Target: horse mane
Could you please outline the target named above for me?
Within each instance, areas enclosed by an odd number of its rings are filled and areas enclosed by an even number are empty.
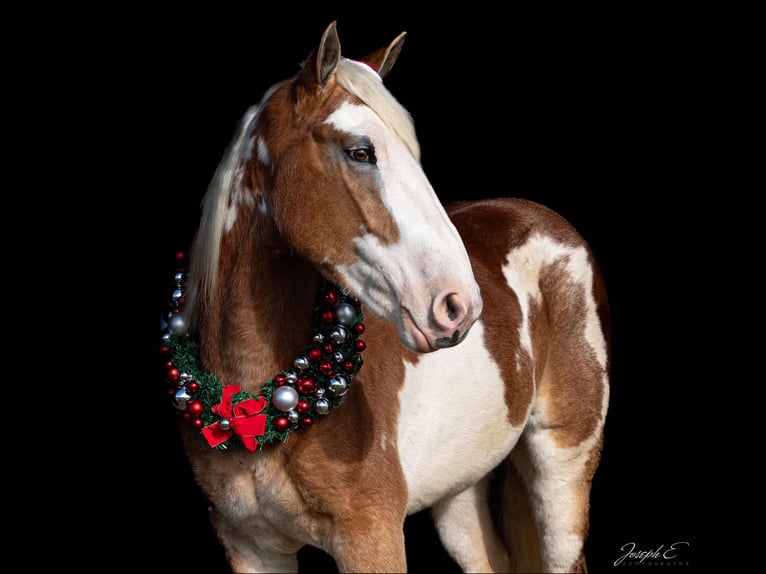
[[[290,80],[277,83],[267,90],[259,103],[250,107],[241,118],[233,139],[224,154],[201,202],[202,213],[200,223],[192,245],[186,299],[185,312],[187,320],[193,327],[196,323],[199,301],[208,301],[213,294],[217,282],[221,242],[226,229],[226,221],[231,195],[241,190],[241,181],[245,166],[251,157],[253,130],[261,110],[266,102],[277,89]],[[378,115],[384,124],[405,146],[416,160],[420,162],[420,150],[412,119],[409,113],[382,84],[381,79],[353,61],[341,58],[336,77],[340,85],[363,102]]]
[[[230,194],[241,182],[243,163],[251,151],[250,137],[262,105],[253,105],[246,112],[239,122],[234,138],[226,150],[214,174],[201,203],[202,213],[199,226],[192,245],[188,280],[186,313],[189,324],[193,326],[196,321],[196,309],[200,300],[209,300],[217,280],[221,241],[223,236]]]

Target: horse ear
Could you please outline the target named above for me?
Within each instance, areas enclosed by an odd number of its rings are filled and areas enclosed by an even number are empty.
[[[336,28],[336,20],[328,25],[323,34],[318,47],[313,50],[305,62],[296,80],[296,84],[306,89],[309,93],[313,93],[316,88],[324,88],[336,72],[340,59],[340,43]]]
[[[333,20],[324,32],[317,50],[316,67],[316,77],[319,84],[324,87],[335,72],[339,64],[341,53],[340,43],[336,28],[337,22]]]
[[[362,60],[375,68],[381,78],[384,78],[392,68],[400,53],[406,36],[406,32],[402,32],[386,47],[381,48],[369,54]]]

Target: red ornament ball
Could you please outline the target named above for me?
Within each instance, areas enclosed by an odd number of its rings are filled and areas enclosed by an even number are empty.
[[[321,361],[319,364],[319,369],[321,373],[325,375],[329,375],[332,374],[333,368],[333,366],[331,362],[327,361]]]
[[[311,377],[307,377],[300,380],[297,385],[297,389],[301,394],[308,395],[313,394],[316,390],[316,383]]]
[[[284,432],[288,429],[289,425],[289,419],[285,416],[278,416],[280,417],[275,417],[272,421],[273,426],[277,432]]]
[[[365,323],[359,322],[354,325],[353,329],[356,334],[359,335],[364,333],[366,328],[364,324]]]
[[[307,412],[310,410],[310,406],[309,402],[305,400],[302,400],[297,403],[296,408],[297,412],[302,414]]]
[[[364,341],[362,340],[357,340],[354,344],[354,346],[357,352],[362,352],[366,349],[366,345]]]
[[[317,362],[321,359],[322,355],[322,351],[318,348],[312,348],[308,350],[307,355],[308,360],[313,363],[313,362]]]
[[[313,425],[313,421],[312,417],[304,417],[301,422],[302,426],[307,428]]]
[[[285,375],[280,373],[274,376],[273,379],[275,386],[282,386],[286,383],[287,379]]]
[[[330,354],[334,351],[332,343],[325,343],[322,349],[325,353]]]
[[[172,382],[176,382],[178,381],[180,377],[180,373],[178,369],[174,367],[173,367],[168,370],[167,375],[168,379]]]
[[[324,323],[328,324],[333,322],[335,317],[333,310],[330,309],[324,310],[321,315],[321,321]]]
[[[195,381],[191,381],[187,383],[186,383],[185,387],[189,393],[196,393],[199,389],[199,384]]]
[[[203,426],[203,421],[199,418],[193,418],[191,421],[192,426],[197,429],[201,429]]]
[[[345,371],[350,373],[351,372],[354,370],[354,365],[352,361],[345,361],[344,365],[344,369]]]
[[[329,290],[324,294],[323,299],[324,301],[330,304],[334,304],[337,302],[338,298],[337,292],[333,290]]]
[[[204,409],[203,403],[197,400],[193,400],[195,401],[190,401],[187,405],[187,409],[190,414],[194,417],[199,417],[203,413]]]
[[[160,349],[159,348],[161,354],[166,355],[170,353],[170,351],[169,347],[165,346],[161,346]]]

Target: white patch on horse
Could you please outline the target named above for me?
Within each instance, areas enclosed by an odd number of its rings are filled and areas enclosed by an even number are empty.
[[[232,194],[226,213],[224,228],[227,233],[232,228],[236,220],[238,212],[238,208],[240,204],[252,206],[254,202],[254,196],[252,192],[246,188],[237,185]]]
[[[508,284],[517,294],[522,313],[522,321],[519,334],[522,347],[532,356],[532,348],[529,327],[529,299],[532,298],[538,305],[543,301],[539,285],[541,269],[565,258],[565,268],[572,282],[583,289],[586,303],[586,315],[584,336],[594,351],[600,366],[605,367],[607,358],[606,343],[596,308],[596,304],[593,294],[593,270],[589,262],[587,250],[582,246],[574,247],[560,243],[547,236],[536,234],[528,239],[526,243],[510,251],[503,269]]]
[[[257,143],[257,155],[259,160],[263,165],[268,166],[271,162],[270,154],[268,149],[263,139],[259,137]]]
[[[465,291],[478,315],[482,302],[467,253],[459,234],[438,199],[419,162],[410,151],[382,122],[379,117],[367,106],[345,102],[324,120],[340,131],[369,137],[375,147],[378,173],[381,181],[378,191],[383,205],[397,225],[400,239],[396,244],[383,244],[373,233],[363,233],[352,241],[360,259],[351,266],[339,266],[338,271],[346,277],[354,291],[377,313],[390,320],[394,320],[402,305],[406,306],[418,325],[427,325],[431,311],[430,302],[435,286],[443,286]]]
[[[408,488],[408,512],[415,512],[432,505],[446,496],[455,495],[478,481],[505,458],[515,444],[522,429],[509,425],[504,384],[499,367],[486,347],[483,323],[479,319],[460,345],[419,356],[416,364],[405,362],[405,383],[399,394],[400,412],[397,434],[399,455]],[[465,460],[454,457],[458,452]]]
[[[261,197],[258,206],[260,213],[265,216],[268,215],[268,207],[267,205],[264,197]]]
[[[551,429],[545,401],[538,401],[527,425],[526,436],[536,469],[536,479],[531,486],[534,492],[533,501],[543,507],[538,510],[547,516],[541,535],[547,542],[544,559],[547,570],[553,572],[565,571],[579,555],[582,548],[583,540],[580,536],[572,532],[575,527],[575,522],[580,510],[572,505],[579,504],[577,496],[573,495],[572,489],[576,487],[590,456],[601,434],[608,401],[609,390],[607,376],[603,376],[602,418],[599,424],[592,435],[574,447],[559,447],[552,435],[555,429]],[[549,511],[555,508],[555,514]]]

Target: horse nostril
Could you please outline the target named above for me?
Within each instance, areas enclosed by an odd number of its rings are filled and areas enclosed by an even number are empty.
[[[450,294],[446,299],[446,307],[448,316],[450,321],[454,322],[457,318],[459,311],[459,309],[454,300],[455,294]]]
[[[462,322],[468,312],[468,306],[459,293],[453,292],[445,291],[434,298],[433,302],[432,313],[433,327],[445,334],[448,332],[451,336],[456,326]]]

